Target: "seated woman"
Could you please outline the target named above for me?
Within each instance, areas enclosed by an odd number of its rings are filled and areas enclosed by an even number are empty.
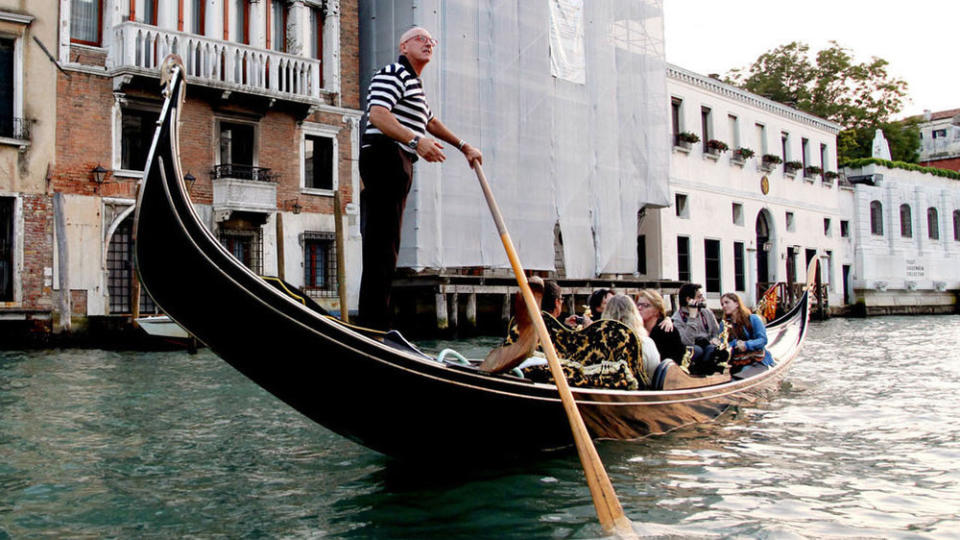
[[[672,359],[679,365],[687,352],[679,333],[674,327],[671,319],[666,316],[666,307],[665,302],[661,295],[655,289],[643,289],[639,294],[636,304],[646,330],[656,346],[662,359]]]
[[[720,300],[725,320],[730,326],[728,347],[731,353],[729,361],[731,375],[737,378],[745,378],[765,370],[774,365],[773,357],[766,349],[767,337],[764,323],[760,317],[750,312],[736,293],[725,293]]]
[[[622,294],[616,294],[608,300],[602,315],[602,320],[615,320],[624,324],[634,332],[641,343],[642,368],[644,372],[644,379],[648,381],[652,380],[653,375],[660,363],[661,357],[656,344],[649,336],[636,305],[632,299]]]

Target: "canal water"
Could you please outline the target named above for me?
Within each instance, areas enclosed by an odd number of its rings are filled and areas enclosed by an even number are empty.
[[[397,464],[313,424],[253,384],[207,351],[150,353],[91,350],[0,351],[0,538],[67,537],[121,537],[552,538],[594,538],[602,535],[576,454],[551,455],[522,465],[488,469],[474,462],[453,469]],[[640,530],[665,537],[821,538],[825,537],[960,538],[960,316],[833,319],[813,326],[801,357],[774,398],[722,417],[718,422],[636,442],[602,442],[597,446],[627,515]],[[454,343],[459,350],[481,354],[494,340],[482,339]],[[524,422],[536,419],[504,418],[504,422]],[[425,343],[434,350],[451,343]]]

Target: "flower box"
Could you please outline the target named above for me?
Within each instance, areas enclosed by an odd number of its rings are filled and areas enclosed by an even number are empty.
[[[822,169],[818,166],[812,165],[804,168],[804,173],[805,177],[809,178],[813,178],[823,173]]]
[[[719,154],[728,150],[729,146],[724,142],[719,140],[713,139],[707,140],[706,146],[707,150],[712,153]]]
[[[773,170],[776,166],[782,163],[782,159],[778,156],[773,154],[764,154],[761,159],[760,166],[762,170],[769,172]]]

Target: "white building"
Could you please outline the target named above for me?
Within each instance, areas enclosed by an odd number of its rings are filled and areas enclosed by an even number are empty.
[[[699,75],[675,66],[667,66],[668,109],[671,115],[673,148],[670,164],[671,207],[641,212],[638,221],[639,274],[652,279],[673,279],[703,284],[711,307],[718,307],[722,292],[738,291],[751,306],[768,284],[804,282],[807,261],[819,256],[823,265],[822,281],[828,285],[830,305],[843,303],[842,271],[850,264],[847,216],[842,212],[842,191],[836,179],[836,135],[842,126],[750,93],[710,77]],[[685,142],[689,133],[698,136],[698,143]]]
[[[905,313],[924,311],[951,312],[956,304],[956,290],[960,288],[960,271],[956,265],[960,251],[960,180],[919,171],[890,168],[880,165],[867,165],[861,168],[845,170],[847,177],[855,186],[849,201],[854,222],[855,268],[851,285],[864,314]]]

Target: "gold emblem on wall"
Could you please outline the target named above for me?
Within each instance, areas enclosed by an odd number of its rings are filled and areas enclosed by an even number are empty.
[[[769,190],[769,180],[768,178],[765,174],[761,179],[760,185],[761,189],[761,191],[764,195],[768,194]]]

